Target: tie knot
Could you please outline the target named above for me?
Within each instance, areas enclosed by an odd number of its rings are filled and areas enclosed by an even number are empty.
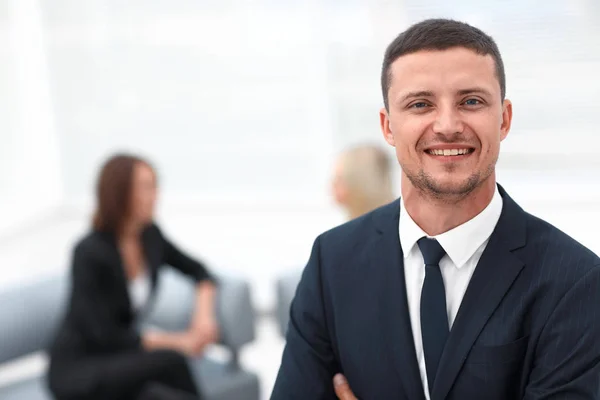
[[[426,238],[428,237],[424,237],[419,239],[417,243],[419,247],[424,259],[425,265],[432,265],[439,266],[439,262],[446,252],[445,251],[436,239]]]

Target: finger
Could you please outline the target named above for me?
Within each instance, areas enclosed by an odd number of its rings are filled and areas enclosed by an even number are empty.
[[[345,377],[341,374],[336,374],[333,380],[335,392],[339,400],[358,400],[354,395]]]
[[[196,355],[200,355],[205,345],[205,341],[202,339],[200,340],[196,340],[192,345],[192,350],[195,356]]]

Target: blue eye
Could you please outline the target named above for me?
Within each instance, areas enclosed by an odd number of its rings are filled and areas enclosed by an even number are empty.
[[[469,99],[465,101],[465,104],[468,105],[479,105],[480,103],[481,102],[477,99]]]
[[[424,108],[428,106],[428,104],[424,102],[418,102],[411,105],[412,108]]]

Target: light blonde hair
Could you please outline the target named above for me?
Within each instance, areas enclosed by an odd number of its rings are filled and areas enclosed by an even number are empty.
[[[348,198],[346,206],[350,218],[355,218],[390,202],[395,198],[394,193],[392,179],[391,160],[387,153],[380,147],[368,144],[353,146],[341,153],[339,160],[341,164],[341,178],[348,193]]]

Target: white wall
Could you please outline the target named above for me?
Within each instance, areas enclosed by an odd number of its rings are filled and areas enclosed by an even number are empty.
[[[42,27],[40,10],[36,0],[6,0],[0,6],[0,186],[0,236],[8,234],[13,230],[56,207],[62,200],[62,181],[58,148],[58,138],[54,129],[54,117],[50,92],[50,82],[46,63],[45,34]]]
[[[328,110],[321,83],[325,81],[326,66],[320,55],[322,45],[311,26],[312,8],[280,11],[275,7],[256,7],[246,2],[238,2],[230,9],[206,7],[200,3],[183,1],[154,2],[154,7],[140,7],[140,3],[109,2],[90,0],[83,6],[68,2],[57,2],[64,12],[57,11],[56,4],[45,3],[45,27],[49,40],[50,64],[61,144],[66,196],[72,198],[88,195],[98,164],[110,153],[120,149],[140,152],[155,161],[164,179],[164,192],[178,197],[199,196],[221,197],[258,196],[268,199],[273,196],[320,198],[331,149]]]
[[[12,133],[12,172],[3,179],[28,183],[35,171],[31,166],[26,175],[16,175],[29,158],[41,160],[47,177],[59,168],[67,204],[89,198],[100,161],[116,150],[138,151],[155,161],[163,178],[165,199],[227,198],[304,199],[321,203],[325,200],[332,154],[353,142],[368,140],[383,143],[379,134],[377,111],[381,104],[379,71],[384,48],[394,35],[410,23],[429,16],[450,16],[474,22],[496,37],[506,62],[508,94],[515,104],[514,130],[504,146],[508,168],[546,168],[527,161],[530,155],[541,155],[550,168],[556,161],[564,168],[600,169],[592,153],[596,136],[595,110],[600,106],[600,80],[595,78],[600,66],[598,9],[591,1],[548,1],[540,8],[535,1],[491,2],[484,11],[472,1],[448,2],[324,1],[287,2],[257,1],[198,2],[186,0],[141,2],[56,0],[12,2],[21,13],[13,11],[11,30],[22,32],[8,58],[19,72],[29,59],[29,79],[7,79],[8,89],[3,99],[42,99],[21,107],[16,116],[35,112],[36,119],[8,116],[6,126],[14,132],[36,131],[33,142],[21,134]],[[44,192],[56,190],[60,183],[55,179],[42,179]],[[25,13],[37,3],[42,12]],[[35,129],[17,126],[35,123]],[[39,14],[43,23],[35,25]]]

